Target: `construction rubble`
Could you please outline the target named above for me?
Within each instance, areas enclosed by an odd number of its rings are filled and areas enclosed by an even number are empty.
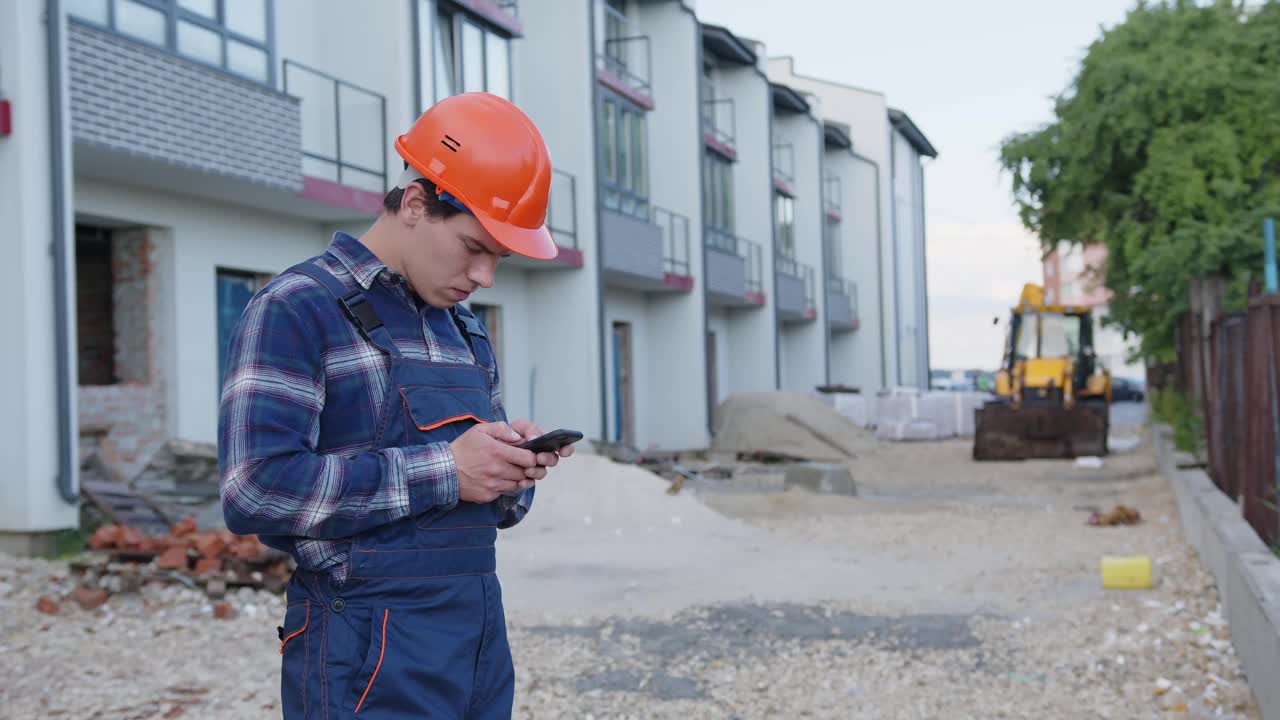
[[[292,559],[286,554],[262,545],[255,536],[237,536],[224,529],[200,531],[191,516],[175,524],[166,535],[149,535],[132,526],[106,525],[98,528],[88,541],[88,551],[70,562],[69,567],[75,587],[68,595],[87,610],[102,604],[113,594],[139,593],[145,584],[176,584],[201,591],[210,598],[220,599],[230,590],[241,587],[279,592],[285,587],[292,571]]]

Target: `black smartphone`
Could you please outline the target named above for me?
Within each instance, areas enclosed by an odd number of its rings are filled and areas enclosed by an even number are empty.
[[[583,433],[576,431],[563,429],[559,429],[547,433],[516,446],[536,453],[549,452],[556,452],[562,447],[577,442],[583,438]]]

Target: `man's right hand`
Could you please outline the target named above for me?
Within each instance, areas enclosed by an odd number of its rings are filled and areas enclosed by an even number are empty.
[[[450,444],[455,460],[459,489],[459,499],[466,502],[487,503],[504,494],[513,494],[534,485],[534,481],[527,477],[526,470],[537,466],[535,453],[511,445],[524,439],[505,422],[477,423]]]

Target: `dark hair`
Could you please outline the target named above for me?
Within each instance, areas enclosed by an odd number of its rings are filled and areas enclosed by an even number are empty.
[[[436,192],[436,185],[425,178],[419,178],[414,181],[422,186],[425,191],[426,209],[428,216],[446,220],[462,211],[440,199]],[[384,197],[383,203],[384,213],[393,214],[399,211],[403,199],[404,189],[397,187],[388,192]]]

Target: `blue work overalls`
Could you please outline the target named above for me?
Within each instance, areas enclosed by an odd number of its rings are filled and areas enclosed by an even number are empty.
[[[495,540],[501,513],[495,504],[460,502],[452,508],[437,508],[354,537],[346,580],[338,588],[325,573],[298,570],[289,584],[282,636],[282,703],[286,720],[350,718],[510,718],[513,699],[514,677],[499,583],[495,574]],[[476,364],[441,363],[403,358],[379,318],[410,311],[386,289],[375,283],[367,292],[348,292],[331,273],[305,262],[293,268],[323,283],[365,336],[390,357],[389,393],[378,429],[377,449],[454,440],[472,425],[494,419],[487,365],[493,354],[482,325],[461,306],[452,311],[462,336],[472,347]]]

